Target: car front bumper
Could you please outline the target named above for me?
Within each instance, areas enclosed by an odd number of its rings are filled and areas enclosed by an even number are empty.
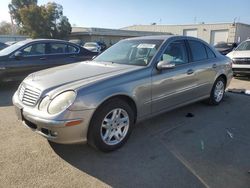
[[[63,116],[68,118],[64,118],[56,116],[55,117],[51,116],[46,117],[46,115],[42,113],[37,109],[25,106],[18,98],[16,92],[12,99],[15,107],[15,110],[19,120],[27,127],[33,131],[41,135],[49,140],[53,142],[64,144],[83,143],[87,141],[87,134],[90,121],[95,109],[80,111],[73,111],[67,110]],[[75,122],[76,121],[81,122],[76,125],[67,126],[67,124],[71,122]]]

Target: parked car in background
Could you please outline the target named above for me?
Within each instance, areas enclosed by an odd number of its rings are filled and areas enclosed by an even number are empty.
[[[69,40],[69,42],[76,44],[80,46],[84,46],[84,41],[83,41],[79,39],[71,39],[73,40]]]
[[[14,44],[18,42],[19,41],[9,41],[4,43],[7,44],[9,46]]]
[[[88,50],[72,43],[66,41],[49,39],[39,39],[35,40],[27,40],[19,42],[8,47],[0,51],[0,81],[4,82],[9,81],[21,80],[29,74],[36,71],[56,66],[69,64],[81,61],[92,59],[93,56],[97,55],[97,53]]]
[[[239,44],[239,45],[236,49],[228,54],[226,55],[233,60],[233,65],[232,65],[234,76],[239,75],[250,75],[250,39],[249,39]]]
[[[237,43],[232,43],[220,42],[218,43],[213,47],[223,55],[225,55],[232,51],[233,49],[237,47]]]
[[[83,47],[86,49],[91,50],[89,51],[100,53],[101,51],[101,46],[96,42],[86,42]]]
[[[17,114],[27,127],[52,141],[59,143],[67,143],[87,142],[91,145],[103,151],[112,151],[122,146],[127,141],[135,123],[155,115],[197,101],[206,99],[210,104],[217,105],[222,101],[225,89],[230,83],[232,76],[231,60],[215,51],[205,42],[197,38],[182,36],[153,36],[151,37],[141,37],[122,40],[106,50],[92,61],[89,61],[57,67],[37,72],[27,77],[21,84],[13,97],[13,104],[15,105]]]
[[[4,48],[8,47],[8,45],[4,43],[0,42],[0,50],[4,49]]]

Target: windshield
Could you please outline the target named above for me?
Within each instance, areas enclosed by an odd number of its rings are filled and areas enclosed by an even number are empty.
[[[236,51],[245,51],[246,49],[246,51],[249,50],[250,50],[250,41],[245,41],[241,43],[236,49]]]
[[[8,55],[16,50],[27,43],[27,41],[21,41],[19,42],[18,42],[14,44],[7,47],[0,51],[0,56],[3,56]]]
[[[95,43],[85,43],[84,47],[96,47],[98,45]]]
[[[98,61],[111,62],[115,63],[133,65],[144,66],[148,65],[152,58],[154,56],[158,49],[161,44],[162,44],[163,40],[148,40],[144,39],[146,40],[127,40],[121,41],[111,47],[94,59],[94,61]]]

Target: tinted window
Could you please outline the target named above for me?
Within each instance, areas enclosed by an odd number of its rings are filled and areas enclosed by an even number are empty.
[[[50,46],[50,53],[53,54],[58,54],[67,53],[67,45],[62,43],[51,43]]]
[[[42,43],[38,43],[30,45],[22,50],[23,56],[27,56],[40,55],[44,55],[45,53],[45,48],[46,44]]]
[[[68,53],[74,53],[78,52],[78,48],[74,47],[75,46],[68,45]]]
[[[206,51],[204,46],[201,42],[189,40],[188,42],[191,50],[192,56],[193,61],[198,61],[202,60],[207,59],[207,56]]]
[[[216,57],[213,51],[207,46],[205,46],[207,54],[207,55],[209,59],[214,58]]]
[[[166,61],[173,62],[177,65],[180,64],[188,63],[188,58],[186,48],[184,41],[176,41],[172,43],[167,47],[167,48],[163,54],[161,58],[161,60]]]

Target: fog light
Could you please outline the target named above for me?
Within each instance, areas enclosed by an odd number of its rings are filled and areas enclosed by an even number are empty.
[[[55,131],[50,130],[50,135],[55,137],[59,134]]]

